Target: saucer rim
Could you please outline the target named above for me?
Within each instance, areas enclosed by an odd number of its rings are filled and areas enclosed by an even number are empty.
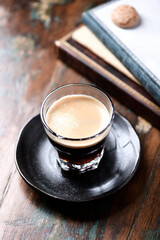
[[[49,197],[53,199],[61,200],[67,202],[80,203],[92,201],[97,200],[101,198],[109,197],[117,192],[129,183],[136,172],[139,166],[141,157],[141,145],[139,137],[137,133],[130,122],[124,117],[120,114],[115,111],[115,115],[118,115],[131,126],[132,130],[134,130],[134,132],[137,138],[139,146],[139,154],[136,159],[135,161],[135,165],[131,172],[129,176],[128,176],[120,183],[114,188],[108,191],[98,195],[89,197],[85,199],[69,199],[62,197],[57,196],[49,193],[38,187],[27,179],[20,168],[18,163],[17,154],[18,145],[23,131],[27,126],[32,121],[37,118],[39,118],[41,123],[40,114],[38,114],[32,117],[24,124],[19,133],[15,147],[14,157],[14,161],[17,169],[19,173],[22,178],[31,188],[35,190],[39,193]]]

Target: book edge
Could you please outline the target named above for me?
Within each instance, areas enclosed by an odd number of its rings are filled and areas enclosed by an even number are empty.
[[[134,94],[139,96],[137,97],[145,104],[151,107],[156,111],[159,113],[160,111],[160,107],[156,105],[156,104],[152,102],[144,96],[140,94],[140,93],[133,89],[125,83],[112,74],[108,72],[109,71],[103,69],[101,66],[94,62],[86,56],[83,53],[79,52],[79,55],[87,62],[94,67],[95,67],[103,74],[107,75],[112,78],[114,78],[115,83],[116,83],[123,88],[126,88],[134,97]],[[57,47],[60,47],[61,44],[72,50],[76,55],[78,51],[73,46],[69,46],[71,45],[64,40],[67,40],[63,38],[63,39],[60,40],[55,42],[55,45],[56,43]]]
[[[143,65],[135,55],[122,43],[119,40],[108,28],[107,31],[103,28],[103,24],[102,24],[97,20],[95,16],[90,15],[91,10],[87,10],[89,11],[83,13],[82,16],[82,20],[90,29],[95,35],[99,37],[99,38],[115,55],[129,70],[129,71],[135,75],[135,76],[148,92],[155,98],[158,103],[160,103],[160,88],[157,82],[158,80],[150,71],[147,67]],[[122,51],[123,53],[123,58],[122,55]]]

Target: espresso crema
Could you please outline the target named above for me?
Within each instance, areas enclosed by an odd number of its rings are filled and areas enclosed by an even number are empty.
[[[61,136],[73,139],[78,139],[87,138],[95,135],[102,131],[107,125],[110,119],[110,116],[108,111],[104,104],[95,98],[90,96],[78,94],[74,94],[72,95],[68,95],[61,98],[53,103],[48,110],[46,116],[46,120],[47,124],[52,131]]]

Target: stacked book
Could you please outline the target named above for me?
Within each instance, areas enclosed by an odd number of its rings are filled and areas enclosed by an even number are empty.
[[[160,8],[160,2],[156,0],[151,4],[147,0],[145,10],[142,5],[142,1],[136,0],[129,0],[128,3],[136,8],[141,16],[140,23],[137,27],[129,29],[122,29],[118,27],[111,21],[110,14],[113,9],[119,4],[123,4],[124,0],[115,1],[111,1],[83,13],[82,19],[84,24],[75,29],[61,39],[55,42],[58,52],[59,57],[68,64],[85,76],[91,81],[122,103],[126,105],[136,113],[152,123],[156,127],[160,128],[160,73],[159,69],[160,57],[158,50],[160,53],[160,42],[156,38],[160,39],[160,34],[158,26],[160,26],[160,21],[159,12],[155,10]],[[150,12],[154,13],[154,22]]]

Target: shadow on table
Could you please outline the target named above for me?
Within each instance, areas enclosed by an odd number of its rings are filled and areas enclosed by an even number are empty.
[[[48,210],[52,212],[53,211],[59,213],[64,217],[62,218],[69,218],[75,220],[81,221],[88,220],[86,221],[93,220],[103,218],[109,215],[109,211],[111,206],[112,200],[112,198],[106,199],[101,199],[99,200],[82,203],[73,203],[56,200],[47,199],[47,201],[45,197],[45,205],[43,201],[43,203],[46,210],[46,207]]]
[[[107,219],[109,215],[115,214],[118,212],[125,211],[125,208],[130,209],[132,207],[136,207],[140,202],[145,192],[145,187],[147,183],[146,168],[145,159],[141,159],[138,170],[132,180],[124,187],[119,191],[111,196],[91,201],[85,202],[69,202],[49,197],[40,193],[35,193],[35,200],[32,194],[32,203],[40,207],[42,211],[46,212],[48,215],[53,216],[59,213],[64,219],[68,219],[80,221],[92,221],[102,219]],[[26,191],[25,189],[22,190]]]
[[[143,162],[142,162],[137,172],[132,180],[124,187],[118,192],[110,196],[95,200],[87,202],[78,202],[80,203],[72,202],[68,202],[51,198],[40,194],[40,204],[43,210],[46,211],[50,214],[60,214],[64,218],[81,221],[93,221],[101,219],[107,219],[109,215],[115,214],[116,212],[120,212],[124,210],[132,205],[132,207],[138,203],[140,196],[144,191],[144,183],[146,179],[144,168]],[[144,171],[142,176],[141,171]]]

